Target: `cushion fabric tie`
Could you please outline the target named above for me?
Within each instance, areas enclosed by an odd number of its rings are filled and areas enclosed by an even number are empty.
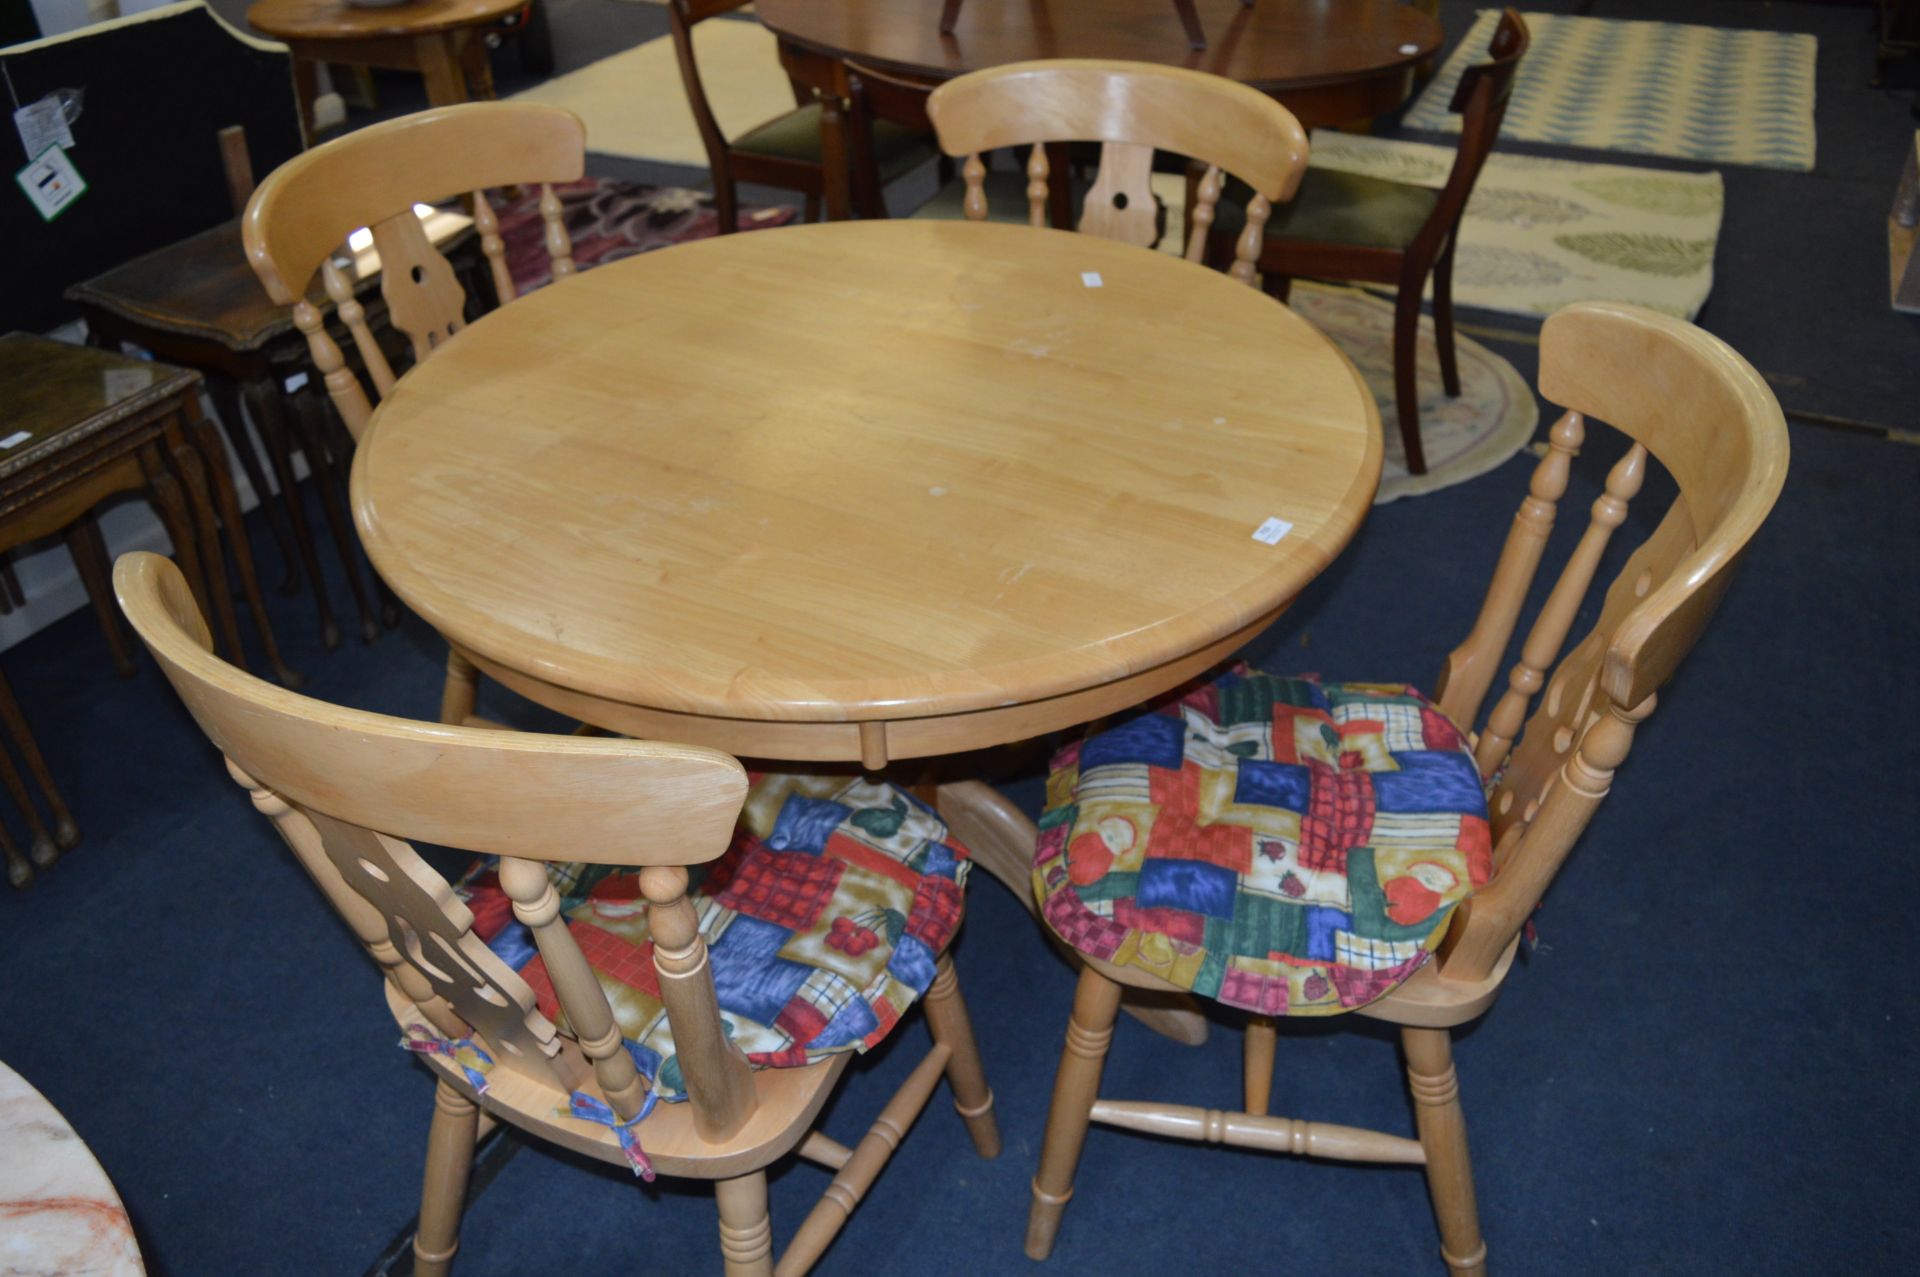
[[[570,1092],[568,1116],[608,1127],[616,1133],[623,1153],[637,1176],[648,1182],[655,1181],[655,1171],[641,1146],[637,1133],[632,1129],[652,1112],[658,1100],[658,1093],[650,1088],[639,1110],[634,1117],[622,1121],[606,1102],[579,1090]]]
[[[468,1082],[478,1094],[486,1094],[489,1087],[487,1072],[495,1065],[492,1057],[469,1036],[456,1040],[446,1039],[425,1025],[409,1024],[399,1045],[415,1053],[444,1056],[461,1068]]]

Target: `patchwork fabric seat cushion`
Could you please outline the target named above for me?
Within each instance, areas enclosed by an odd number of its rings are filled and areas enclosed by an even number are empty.
[[[1388,993],[1426,962],[1453,907],[1491,876],[1490,832],[1481,780],[1462,733],[1419,692],[1403,685],[1329,684],[1238,669],[1064,748],[1054,757],[1035,856],[1034,883],[1045,920],[1062,938],[1090,957],[1142,970],[1219,1001],[1267,1015],[1320,1015],[1352,1010]]]
[[[960,925],[969,859],[934,812],[897,787],[859,779],[774,774],[758,778],[752,786],[734,843],[689,890],[706,941],[724,1028],[756,1068],[812,1064],[835,1052],[864,1050],[881,1041],[932,981],[936,961]],[[684,1099],[684,1088],[655,973],[647,913],[635,870],[569,863],[549,866],[549,878],[563,898],[569,929],[598,975],[635,1062],[664,1100]],[[543,1013],[570,1032],[528,929],[514,918],[492,860],[479,862],[459,887],[480,938],[531,985]]]

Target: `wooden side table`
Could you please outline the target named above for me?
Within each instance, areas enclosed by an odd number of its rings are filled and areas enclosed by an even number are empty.
[[[467,101],[470,95],[490,99],[494,94],[484,38],[485,29],[500,27],[526,9],[528,0],[433,0],[371,8],[352,5],[343,0],[261,0],[246,11],[249,26],[288,45],[293,55],[300,107],[309,138],[313,136],[314,65],[323,61],[418,72],[424,77],[429,105],[446,105]]]
[[[121,670],[131,672],[131,659],[106,579],[104,551],[90,517],[97,504],[116,493],[131,491],[147,496],[166,529],[177,559],[205,613],[215,617],[229,658],[247,667],[221,551],[217,524],[226,523],[245,595],[260,632],[269,663],[284,684],[300,680],[282,663],[268,623],[219,438],[198,408],[199,373],[14,332],[0,338],[0,460],[0,550],[59,533],[64,535]]]
[[[269,521],[292,579],[295,553],[312,585],[324,643],[336,647],[340,637],[295,479],[292,454],[297,449],[304,453],[357,606],[363,635],[370,643],[377,634],[374,603],[360,572],[354,539],[332,459],[339,442],[301,334],[294,327],[289,309],[273,304],[246,263],[236,222],[229,222],[137,258],[69,289],[66,298],[78,305],[96,344],[136,344],[163,359],[203,371],[223,424],[254,489],[266,506],[270,490],[244,429],[240,406],[243,399],[261,433],[285,511],[269,508]],[[430,239],[450,259],[469,297],[488,309],[494,304],[490,272],[483,267],[469,217],[441,211],[425,224]],[[380,294],[377,256],[360,254],[349,273],[373,331],[399,355],[400,340],[386,323],[386,305]],[[316,283],[311,300],[330,316],[331,303]],[[287,395],[284,385],[305,378],[309,385],[296,395]],[[336,339],[349,353],[354,348],[343,327],[336,325]]]

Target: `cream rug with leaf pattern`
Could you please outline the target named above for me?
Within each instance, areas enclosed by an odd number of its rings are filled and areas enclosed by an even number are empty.
[[[1495,151],[1483,168],[1467,207],[1454,264],[1455,304],[1538,317],[1580,300],[1624,301],[1692,320],[1709,296],[1724,201],[1723,181],[1717,172],[1689,173],[1508,154]],[[1454,162],[1454,148],[1320,130],[1312,136],[1310,165],[1435,188],[1443,186]]]

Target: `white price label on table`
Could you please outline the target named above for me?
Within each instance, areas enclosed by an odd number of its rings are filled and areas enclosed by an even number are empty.
[[[1291,531],[1293,526],[1290,522],[1274,517],[1268,517],[1252,534],[1252,538],[1264,544],[1275,545]]]

